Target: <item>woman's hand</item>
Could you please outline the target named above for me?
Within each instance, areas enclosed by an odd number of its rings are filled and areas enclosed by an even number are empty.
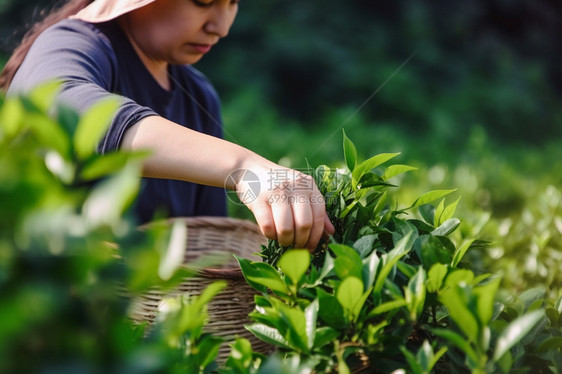
[[[252,211],[263,234],[268,238],[278,240],[281,245],[314,250],[323,234],[333,234],[335,230],[326,213],[324,199],[317,187],[312,177],[299,171],[272,164],[271,166],[240,170],[237,178],[236,191],[241,201]]]

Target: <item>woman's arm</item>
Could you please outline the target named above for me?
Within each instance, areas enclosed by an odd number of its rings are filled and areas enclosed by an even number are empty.
[[[174,179],[231,189],[237,191],[241,199],[253,213],[260,228],[266,237],[279,240],[280,244],[314,249],[324,232],[333,233],[334,229],[326,214],[323,198],[311,177],[278,165],[236,144],[186,128],[158,116],[150,116],[141,120],[126,131],[121,145],[123,149],[133,150],[148,149],[153,153],[145,162],[143,174],[147,177]],[[260,192],[256,198],[245,201],[242,194],[250,188],[247,181],[242,180],[240,170],[248,170],[256,175],[260,182]]]

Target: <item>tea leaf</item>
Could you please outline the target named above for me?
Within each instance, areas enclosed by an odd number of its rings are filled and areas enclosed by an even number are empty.
[[[439,227],[441,223],[440,220],[440,219],[445,208],[444,205],[445,199],[442,199],[438,205],[436,209],[435,207],[434,215],[433,224],[435,227]]]
[[[494,302],[497,290],[498,290],[501,278],[497,277],[486,284],[482,286],[474,288],[473,292],[477,295],[477,301],[476,299],[478,317],[482,326],[487,326],[490,321],[492,317],[493,313]]]
[[[309,350],[313,348],[316,337],[317,320],[319,305],[318,299],[314,299],[314,301],[310,305],[306,307],[304,312],[306,324],[306,333],[308,346]]]
[[[348,168],[351,172],[353,172],[357,163],[357,151],[355,146],[351,140],[347,137],[344,130],[342,130],[343,132],[343,146],[345,161]]]
[[[472,244],[475,240],[476,239],[470,239],[466,241],[460,246],[458,248],[455,252],[452,259],[451,264],[452,267],[456,267],[460,262]]]
[[[335,261],[335,271],[339,278],[343,280],[350,276],[361,278],[362,276],[363,267],[362,260],[358,253],[354,249],[350,247],[345,245],[335,244],[330,244],[329,246],[336,256]]]
[[[423,267],[419,267],[418,272],[410,280],[405,290],[405,298],[408,304],[408,307],[412,321],[416,321],[418,316],[421,314],[425,302],[426,290],[425,282],[426,280],[426,274]]]
[[[313,347],[320,348],[331,342],[338,337],[340,333],[336,330],[328,326],[323,326],[316,329],[314,344]]]
[[[361,179],[365,173],[393,158],[401,153],[383,153],[374,156],[364,161],[355,167],[352,171],[352,183],[353,187],[356,187],[358,183]]]
[[[426,193],[414,201],[414,202],[408,209],[419,207],[419,206],[430,203],[434,201],[451,193],[456,191],[458,189],[453,189],[451,190],[434,190]]]
[[[456,218],[451,218],[444,222],[431,233],[432,235],[437,236],[446,236],[453,232],[460,224],[460,220]]]
[[[272,345],[283,348],[288,349],[292,349],[290,343],[280,334],[278,330],[269,326],[259,323],[257,323],[244,327],[249,331],[261,340]]]
[[[280,274],[269,264],[258,262],[252,262],[249,260],[241,258],[235,255],[244,276],[247,282],[258,291],[266,293],[268,292],[268,288],[274,291],[280,292],[286,294],[290,293],[285,283],[281,278]]]
[[[386,169],[382,177],[383,180],[387,180],[403,173],[414,170],[417,170],[417,168],[412,166],[404,165],[396,164],[398,165],[392,165],[387,168]]]
[[[380,259],[374,250],[369,256],[363,260],[362,274],[361,278],[365,286],[365,290],[371,288],[376,278],[377,273],[380,262]]]
[[[439,291],[443,283],[443,281],[446,275],[448,270],[446,265],[439,263],[435,263],[431,268],[428,273],[427,290],[429,292],[435,292]]]
[[[554,336],[556,337],[551,337],[545,340],[537,347],[536,352],[537,353],[543,353],[547,352],[551,350],[557,350],[562,348],[562,337],[558,336]]]
[[[377,277],[374,288],[374,293],[380,293],[383,287],[384,283],[390,272],[395,265],[402,257],[408,253],[411,248],[410,243],[411,232],[405,236],[396,244],[395,248],[385,255],[382,255],[385,257],[386,261],[383,266]]]
[[[440,302],[446,306],[449,314],[459,328],[467,337],[470,342],[476,342],[478,338],[478,323],[475,317],[469,307],[469,302],[464,294],[469,290],[457,285],[451,285],[448,289],[444,290],[439,296]]]
[[[474,362],[478,362],[478,357],[475,351],[464,337],[457,333],[451,330],[445,329],[432,329],[431,331],[437,336],[447,339],[451,343],[456,346],[462,351]]]
[[[294,347],[301,352],[308,353],[309,349],[307,333],[307,323],[305,315],[302,310],[288,307],[283,305],[279,307],[279,312],[286,325],[287,329],[284,334],[284,338]]]
[[[75,131],[73,141],[76,154],[80,159],[85,159],[96,151],[97,146],[110,124],[113,117],[119,106],[119,102],[114,96],[109,99],[102,100],[94,104],[88,110],[81,118]]]
[[[396,299],[398,300],[389,301],[379,305],[372,310],[369,314],[369,318],[374,316],[380,314],[386,313],[392,310],[397,309],[403,307],[407,305],[407,301],[404,299]]]
[[[201,368],[205,368],[213,362],[216,358],[218,354],[220,346],[224,339],[213,335],[204,335],[198,345],[198,350],[197,352],[199,361],[199,365]]]
[[[29,97],[31,100],[39,110],[45,113],[49,113],[55,105],[56,96],[59,92],[61,87],[61,81],[50,81],[39,85],[30,92]]]
[[[343,308],[340,303],[335,296],[328,293],[322,289],[318,287],[317,294],[319,301],[319,317],[324,321],[330,326],[337,329],[344,329],[347,325],[347,321],[344,317],[344,312]]]
[[[283,254],[278,262],[278,265],[285,275],[287,275],[294,285],[297,285],[303,276],[306,272],[310,264],[310,252],[307,250],[300,250],[292,249],[294,250],[289,250]]]
[[[443,211],[439,218],[438,224],[436,226],[440,225],[444,222],[452,218],[456,210],[458,204],[461,198],[459,195],[459,198],[455,201],[447,206]]]
[[[80,178],[84,181],[88,181],[100,178],[116,172],[120,170],[129,162],[133,160],[141,160],[147,157],[149,153],[145,152],[126,153],[122,152],[114,152],[102,155],[101,155],[85,163],[80,172]]]
[[[501,334],[497,340],[493,360],[497,361],[526,335],[544,316],[544,311],[538,310],[526,314],[513,320]]]
[[[342,307],[353,314],[356,305],[362,297],[364,285],[360,279],[352,276],[350,276],[343,280],[336,292],[336,296]]]

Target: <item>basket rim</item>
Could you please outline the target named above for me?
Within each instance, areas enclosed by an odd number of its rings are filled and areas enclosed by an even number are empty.
[[[188,227],[203,227],[226,228],[234,228],[244,229],[255,232],[255,233],[265,237],[257,224],[252,220],[223,216],[181,216],[177,217],[173,217],[161,219],[145,223],[136,227],[142,231],[154,225],[163,224],[179,221],[184,221]]]
[[[171,217],[146,223],[139,226],[136,228],[142,231],[147,229],[154,225],[167,224],[179,221],[185,222],[188,228],[198,228],[211,227],[217,229],[232,229],[245,231],[249,231],[264,238],[264,244],[267,239],[263,234],[256,222],[246,219],[224,216],[181,216],[179,217]],[[188,264],[181,264],[183,268],[193,272],[193,277],[198,277],[212,279],[217,279],[240,280],[244,279],[243,273],[239,266],[222,268],[201,268]]]

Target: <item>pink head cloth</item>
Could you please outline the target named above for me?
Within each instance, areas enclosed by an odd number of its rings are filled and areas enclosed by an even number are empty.
[[[94,1],[70,18],[79,19],[86,22],[97,23],[108,21],[116,18],[124,14],[147,5],[157,0],[94,0]]]

